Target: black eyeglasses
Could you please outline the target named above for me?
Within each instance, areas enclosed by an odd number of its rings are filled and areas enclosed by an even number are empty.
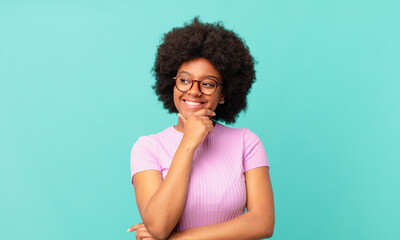
[[[179,91],[183,92],[187,92],[188,91],[192,88],[193,84],[193,82],[198,82],[199,88],[201,92],[205,95],[211,95],[216,91],[218,86],[222,86],[224,84],[221,84],[214,80],[210,78],[206,78],[201,80],[195,80],[190,77],[186,75],[179,75],[175,77],[172,78],[176,80],[175,85]]]

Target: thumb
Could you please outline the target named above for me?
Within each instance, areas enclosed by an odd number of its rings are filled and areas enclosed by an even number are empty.
[[[186,120],[181,113],[179,113],[177,114],[179,118],[181,118],[184,123],[186,123]]]

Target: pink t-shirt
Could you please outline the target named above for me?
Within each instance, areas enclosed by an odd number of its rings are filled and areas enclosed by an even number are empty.
[[[232,128],[216,123],[213,131],[206,137],[204,141],[195,151],[185,207],[177,226],[177,231],[223,222],[234,218],[244,213],[246,205],[246,190],[244,172],[262,166],[269,166],[266,154],[262,143],[258,137],[248,129]],[[177,148],[184,135],[172,126],[159,133],[140,137],[134,145],[131,152],[131,178],[136,173],[147,170],[157,170],[161,172],[163,179],[165,179]]]

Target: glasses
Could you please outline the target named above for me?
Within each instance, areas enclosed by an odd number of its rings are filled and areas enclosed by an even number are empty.
[[[172,78],[176,80],[175,85],[179,91],[183,92],[187,92],[188,91],[192,88],[193,84],[193,82],[198,82],[199,88],[201,92],[205,95],[211,95],[216,91],[218,86],[222,86],[224,84],[221,84],[214,80],[210,78],[206,78],[201,80],[195,80],[190,77],[186,75],[179,75],[175,77]]]

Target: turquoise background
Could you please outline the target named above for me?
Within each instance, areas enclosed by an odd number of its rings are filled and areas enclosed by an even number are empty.
[[[176,116],[167,114],[151,89],[154,80],[150,72],[162,34],[198,15],[205,22],[223,21],[227,29],[232,29],[245,39],[257,62],[257,79],[248,98],[249,107],[233,127],[248,127],[262,139],[270,162],[276,212],[275,239],[400,239],[398,228],[400,221],[400,27],[400,1],[357,1],[353,0],[305,1],[161,1],[154,2],[122,0],[104,1],[2,1],[0,8],[0,239],[134,239],[134,235],[125,232],[128,227],[140,221],[130,177],[129,157],[132,146],[139,136],[158,132],[176,123]]]

